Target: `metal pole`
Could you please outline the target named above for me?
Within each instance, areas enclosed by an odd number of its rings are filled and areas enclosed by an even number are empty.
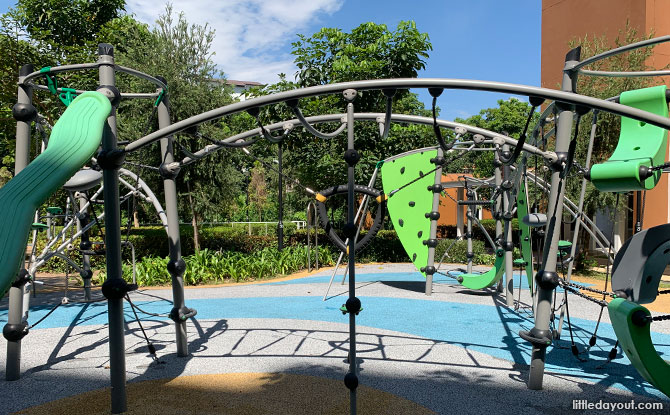
[[[85,300],[91,300],[91,283],[92,273],[90,263],[90,255],[83,253],[82,256],[82,268],[85,274],[81,275],[84,283],[84,290]],[[88,205],[86,202],[85,198],[80,195],[79,198],[80,212],[80,216],[77,222],[77,233],[88,224]],[[80,243],[80,249],[84,251],[88,251],[92,249],[92,245],[89,236],[89,231],[82,232]]]
[[[552,334],[549,326],[550,322],[553,292],[558,283],[558,275],[556,271],[559,235],[558,228],[562,215],[565,188],[561,175],[568,152],[573,122],[573,109],[567,105],[562,105],[559,110],[556,132],[556,152],[559,157],[559,162],[552,166],[551,184],[548,204],[545,244],[542,266],[536,275],[537,289],[537,304],[535,312],[535,326],[528,332],[521,332],[521,336],[532,343],[532,351],[528,385],[529,389],[538,390],[542,389],[542,385],[547,347],[551,344]],[[580,49],[576,48],[566,54],[566,60],[562,86],[563,91],[573,91],[577,80],[577,73],[568,70],[579,61]]]
[[[168,223],[169,257],[168,270],[171,276],[172,283],[173,305],[170,316],[175,323],[177,354],[180,357],[188,356],[188,344],[186,326],[186,321],[180,317],[187,311],[185,306],[184,287],[183,277],[186,267],[181,255],[180,236],[177,197],[176,178],[179,172],[178,164],[174,163],[173,142],[173,137],[169,136],[161,139],[160,144],[162,164],[160,170],[163,179],[165,198],[165,207]],[[170,125],[169,104],[168,94],[164,94],[158,105],[157,111],[159,128],[164,128]],[[167,81],[163,78],[157,78],[167,85]]]
[[[6,381],[16,380],[20,379],[21,344],[21,340],[26,334],[24,316],[24,300],[28,302],[31,283],[29,278],[22,278],[20,273],[9,290],[9,298],[8,321],[2,332],[7,341]],[[20,85],[18,89],[17,100],[13,113],[17,119],[16,136],[15,171],[15,176],[28,165],[30,157],[31,131],[31,122],[37,110],[32,106],[32,88],[26,85]],[[33,67],[30,63],[21,67],[19,73],[19,80],[33,72]],[[16,336],[8,337],[4,330],[9,331],[8,326],[13,327]],[[28,117],[18,116],[22,112],[28,113]],[[33,244],[33,252],[35,247]]]
[[[357,94],[356,90],[349,89],[342,92],[347,102],[347,150],[344,157],[348,165],[347,174],[348,178],[347,207],[347,230],[349,234],[348,249],[349,291],[349,297],[345,305],[349,316],[349,371],[345,376],[344,381],[346,386],[350,391],[350,414],[355,415],[357,411],[357,396],[356,391],[359,383],[357,373],[356,326],[356,316],[361,308],[361,302],[355,295],[355,250],[356,246],[355,227],[355,195],[354,191],[355,179],[355,165],[360,157],[354,148],[354,107],[353,102]]]
[[[435,273],[436,269],[434,265],[435,255],[435,248],[437,244],[436,236],[439,216],[439,208],[442,189],[441,183],[442,181],[442,168],[440,164],[435,172],[434,185],[428,189],[433,193],[433,200],[431,212],[426,212],[431,221],[429,238],[423,241],[424,244],[428,246],[428,251],[427,266],[421,271],[425,271],[426,277],[425,294],[429,296],[432,295],[433,274]],[[444,153],[441,147],[438,146],[436,160],[443,159]]]
[[[511,219],[512,221],[512,209],[513,203],[511,192],[511,169],[509,165],[503,165],[503,173],[505,181],[503,187],[504,188],[502,197],[503,207],[503,220],[505,221],[504,230],[504,240],[503,245],[505,253],[506,301],[506,305],[510,308],[514,308],[514,299],[513,290],[514,280],[512,232]],[[502,149],[503,152],[509,152],[511,147],[507,144],[503,144]]]
[[[501,193],[496,200],[495,205],[495,209],[496,215],[494,215],[496,222],[496,228],[495,241],[497,246],[501,246],[504,237],[503,232],[503,227],[501,219],[499,215],[502,211],[503,205],[503,197]],[[495,186],[494,191],[498,192],[502,192],[502,172],[501,168],[502,164],[500,160],[499,151],[494,151],[494,163],[495,167],[494,176],[494,180]],[[501,278],[497,286],[497,291],[502,292],[503,288],[502,286],[503,282]]]
[[[122,275],[121,243],[118,169],[120,165],[119,160],[122,155],[117,149],[116,104],[114,99],[112,109],[102,139],[102,152],[97,156],[103,170],[103,189],[105,220],[106,261],[107,279],[105,283],[109,286],[125,286]],[[111,398],[111,413],[123,413],[127,409],[124,325],[123,297],[114,296],[108,299],[109,338],[110,358]],[[114,92],[118,93],[115,83],[113,48],[110,44],[100,44],[98,49],[99,59],[99,81],[102,93],[107,93],[113,98]]]
[[[284,244],[284,236],[283,213],[283,185],[282,164],[283,142],[280,141],[278,144],[278,169],[277,167],[278,175],[278,222],[277,226],[278,250],[282,251]]]

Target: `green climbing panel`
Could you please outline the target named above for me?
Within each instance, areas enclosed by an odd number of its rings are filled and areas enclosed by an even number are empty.
[[[434,184],[435,173],[425,174],[436,167],[429,160],[437,156],[437,150],[428,150],[410,154],[384,163],[381,168],[381,174],[384,193],[390,196],[387,202],[389,215],[398,236],[405,250],[418,270],[427,266],[428,256],[428,246],[422,244],[424,240],[429,239],[430,231],[430,220],[424,215],[432,210],[433,192],[426,189]],[[391,192],[418,178],[420,179],[392,195]]]
[[[504,250],[498,249],[496,252],[496,257],[493,268],[482,274],[462,274],[463,281],[461,283],[464,287],[471,289],[482,289],[495,284],[500,280],[504,272]]]
[[[606,162],[593,165],[590,171],[590,178],[595,187],[600,191],[619,192],[646,190],[653,189],[660,179],[661,171],[656,171],[649,177],[645,179],[640,177],[640,166],[648,167],[661,165],[665,162],[667,142],[667,130],[622,116],[620,137],[614,152]],[[668,106],[666,100],[666,85],[661,85],[653,87],[624,92],[620,95],[620,103],[658,115],[668,117]]]
[[[5,220],[0,221],[0,297],[8,289],[19,269],[36,209],[55,191],[59,188],[88,161],[100,145],[104,125],[111,110],[109,100],[101,93],[90,91],[82,94],[72,102],[54,126],[46,150],[0,189],[0,209],[3,213]]]
[[[530,226],[524,223],[523,218],[529,214],[528,207],[527,188],[526,181],[522,179],[517,194],[517,213],[519,230],[520,249],[528,281],[528,285],[530,290],[531,295],[533,295],[533,266],[532,257],[531,234]]]
[[[636,314],[650,316],[649,311],[644,307],[621,298],[617,298],[608,303],[608,309],[613,328],[622,348],[633,365],[642,376],[646,380],[670,398],[670,364],[659,356],[651,340],[649,322],[638,325],[633,322],[633,315]]]

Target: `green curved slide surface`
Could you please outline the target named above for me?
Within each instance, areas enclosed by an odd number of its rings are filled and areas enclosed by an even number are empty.
[[[104,125],[111,110],[111,105],[108,99],[101,93],[90,91],[81,94],[72,102],[54,126],[46,150],[24,169],[0,189],[0,210],[3,214],[3,220],[0,220],[0,294],[4,294],[11,284],[21,265],[35,211],[54,192],[58,189],[78,170],[89,160],[99,146],[102,138]]]
[[[648,167],[662,165],[665,161],[667,142],[667,133],[665,129],[622,116],[620,137],[615,150],[606,162],[593,165],[590,172],[591,181],[598,190],[612,192],[621,192],[653,189],[661,178],[661,171],[656,171],[649,177],[645,179],[640,176],[640,166]],[[659,86],[624,92],[620,95],[620,103],[658,115],[668,117],[668,106],[666,100],[666,85]]]
[[[504,267],[504,252],[501,248],[496,251],[496,257],[493,268],[482,274],[464,274],[460,275],[464,280],[460,283],[467,288],[472,289],[482,289],[490,286],[498,282],[503,275]]]
[[[642,377],[670,398],[670,364],[659,356],[651,340],[650,331],[650,323],[646,322],[641,325],[634,324],[633,314],[650,316],[650,312],[645,307],[621,298],[617,298],[608,303],[608,310],[613,328],[624,352]]]
[[[386,203],[389,215],[399,239],[410,258],[418,270],[427,266],[428,256],[428,247],[422,242],[430,238],[430,220],[424,215],[432,210],[433,194],[427,187],[434,185],[435,173],[429,174],[423,174],[436,168],[429,160],[437,156],[437,150],[427,150],[414,153],[385,162],[381,168],[382,183],[385,194],[391,195]],[[418,178],[420,179],[395,193],[390,192]]]

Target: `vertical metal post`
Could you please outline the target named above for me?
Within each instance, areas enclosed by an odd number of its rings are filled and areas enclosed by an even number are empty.
[[[344,383],[350,391],[350,414],[355,415],[357,411],[357,396],[356,392],[358,387],[356,337],[356,316],[361,308],[361,302],[355,295],[355,251],[356,245],[355,228],[355,195],[354,191],[355,179],[355,166],[360,157],[354,148],[354,107],[353,102],[357,94],[357,90],[349,89],[342,92],[347,103],[347,150],[344,157],[348,165],[347,174],[347,222],[346,227],[349,238],[347,247],[349,278],[349,297],[345,306],[349,316],[349,371],[345,376]]]
[[[7,325],[15,325],[15,329],[22,326],[27,318],[24,314],[24,300],[29,302],[30,283],[28,278],[21,278],[20,273],[9,290],[9,304]],[[15,176],[29,164],[31,137],[31,121],[29,117],[21,120],[17,119],[15,161]],[[7,347],[6,380],[11,381],[20,379],[21,343],[21,338],[26,334],[22,332],[17,338],[7,338]],[[19,85],[18,89],[16,109],[26,109],[28,113],[37,112],[32,105],[32,88],[26,85]],[[19,83],[24,77],[33,72],[33,64],[26,64],[21,67],[19,73]]]
[[[467,241],[467,273],[472,274],[474,252],[473,254],[472,230],[472,222],[473,210],[472,206],[467,206],[467,231],[466,235]],[[470,200],[470,198],[467,199]]]
[[[553,292],[558,282],[558,276],[556,272],[559,235],[557,227],[561,221],[565,188],[563,181],[560,176],[566,159],[570,141],[574,115],[573,109],[566,105],[560,105],[556,130],[556,144],[555,151],[559,157],[559,162],[552,166],[551,184],[548,204],[546,232],[542,266],[536,275],[537,289],[537,304],[535,312],[535,326],[528,332],[521,332],[521,336],[532,343],[532,351],[528,385],[529,389],[538,390],[542,389],[542,385],[546,354],[546,348],[551,344],[552,334],[550,328],[550,322]],[[576,48],[567,53],[562,85],[562,91],[573,92],[577,79],[577,74],[570,70],[579,60],[580,49]]]
[[[90,259],[90,255],[86,253],[82,253],[82,268],[84,272],[83,278],[84,288],[85,300],[91,300],[91,281],[92,275]],[[80,214],[81,214],[80,218],[77,222],[77,231],[79,231],[88,224],[88,209],[86,206],[86,202],[85,197],[79,196]],[[88,251],[92,249],[89,232],[87,231],[81,235],[80,242],[80,248],[85,251]]]
[[[505,292],[506,298],[506,305],[511,308],[514,308],[514,299],[513,290],[514,280],[512,230],[511,224],[513,203],[510,186],[511,168],[508,164],[502,167],[505,183],[502,200],[503,204],[503,218],[505,222],[504,231],[504,238],[503,245],[505,252],[505,282],[506,288]],[[511,147],[507,144],[503,144],[502,151],[509,153]]]
[[[502,163],[500,159],[499,151],[494,151],[494,166],[495,164],[494,176],[495,192],[501,192],[502,190],[502,171],[501,169]],[[496,233],[494,238],[496,245],[501,246],[504,237],[502,221],[500,216],[494,215],[496,222]],[[503,195],[500,193],[495,202],[495,212],[498,214],[502,213],[503,203]],[[501,293],[503,288],[502,286],[503,282],[501,278],[497,286],[497,291]]]
[[[102,139],[102,154],[106,155],[97,159],[107,160],[101,163],[103,171],[103,189],[105,220],[106,265],[107,277],[106,283],[123,285],[121,251],[121,242],[118,169],[114,162],[119,153],[117,145],[116,109],[113,105]],[[110,357],[111,399],[111,413],[124,413],[127,408],[125,351],[123,298],[108,298],[109,339]],[[113,47],[108,44],[100,44],[98,49],[99,59],[99,83],[103,93],[110,92],[110,97],[116,89],[115,82]]]
[[[457,225],[456,223],[457,237],[458,239],[462,238],[464,233],[464,207],[457,204],[456,206],[457,212]],[[457,195],[456,199],[460,201],[460,200],[464,200],[464,189],[460,187],[457,190]]]
[[[421,271],[425,271],[426,277],[425,294],[429,296],[432,295],[433,274],[434,274],[436,270],[434,266],[435,254],[435,248],[437,244],[437,240],[436,236],[439,217],[439,208],[441,191],[442,173],[442,166],[439,164],[435,174],[434,185],[428,190],[433,192],[433,200],[431,212],[424,213],[431,219],[430,232],[429,238],[423,241],[428,247],[427,267]],[[443,158],[444,153],[441,147],[438,146],[436,160]],[[435,190],[439,188],[439,192]]]
[[[185,304],[183,276],[186,266],[181,256],[180,236],[178,212],[176,180],[178,173],[178,166],[174,166],[173,137],[169,136],[160,140],[161,156],[163,163],[160,170],[163,177],[165,200],[165,207],[168,223],[169,257],[168,270],[171,276],[172,283],[173,307],[170,315],[175,323],[177,354],[180,357],[188,356],[188,344],[186,326],[186,321],[179,318],[186,310]],[[164,128],[170,125],[168,93],[164,93],[158,105],[157,111],[159,128]],[[159,79],[167,85],[167,80],[159,77]]]
[[[283,143],[281,140],[278,144],[278,211],[278,222],[277,226],[278,250],[282,251],[284,244],[284,235],[283,212],[283,193],[284,189],[283,182],[282,165],[283,147]]]

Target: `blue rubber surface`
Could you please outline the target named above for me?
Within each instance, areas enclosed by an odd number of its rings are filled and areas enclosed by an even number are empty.
[[[358,325],[396,331],[440,341],[524,365],[529,363],[530,346],[519,338],[517,331],[530,329],[533,324],[527,312],[517,313],[506,308],[488,305],[383,297],[360,297],[365,310],[359,316]],[[339,311],[343,298],[338,298],[324,302],[317,296],[295,297],[272,297],[201,299],[187,301],[187,305],[198,310],[197,319],[251,318],[271,318],[324,321],[347,324],[348,318]],[[562,339],[549,349],[547,357],[547,371],[578,376],[589,381],[630,391],[638,394],[666,399],[663,395],[650,385],[641,383],[637,373],[625,356],[621,355],[604,369],[596,369],[606,358],[607,353],[614,343],[615,336],[611,324],[601,323],[598,334],[598,348],[591,353],[591,359],[585,363],[578,362],[571,354],[568,341]],[[107,303],[71,304],[60,306],[50,317],[40,324],[39,328],[66,327],[72,325],[105,325],[107,321]],[[572,322],[578,343],[583,350],[595,326],[595,321],[573,318]],[[167,300],[136,302],[142,308],[149,312],[166,313],[172,306]],[[654,333],[652,337],[662,357],[670,355],[670,335]],[[48,312],[49,307],[34,307],[31,312],[31,321],[35,321]],[[126,302],[126,319],[131,325],[134,318]],[[0,312],[0,325],[7,321],[7,311]],[[616,369],[618,381],[613,380],[607,373]],[[563,338],[570,339],[566,327]]]

